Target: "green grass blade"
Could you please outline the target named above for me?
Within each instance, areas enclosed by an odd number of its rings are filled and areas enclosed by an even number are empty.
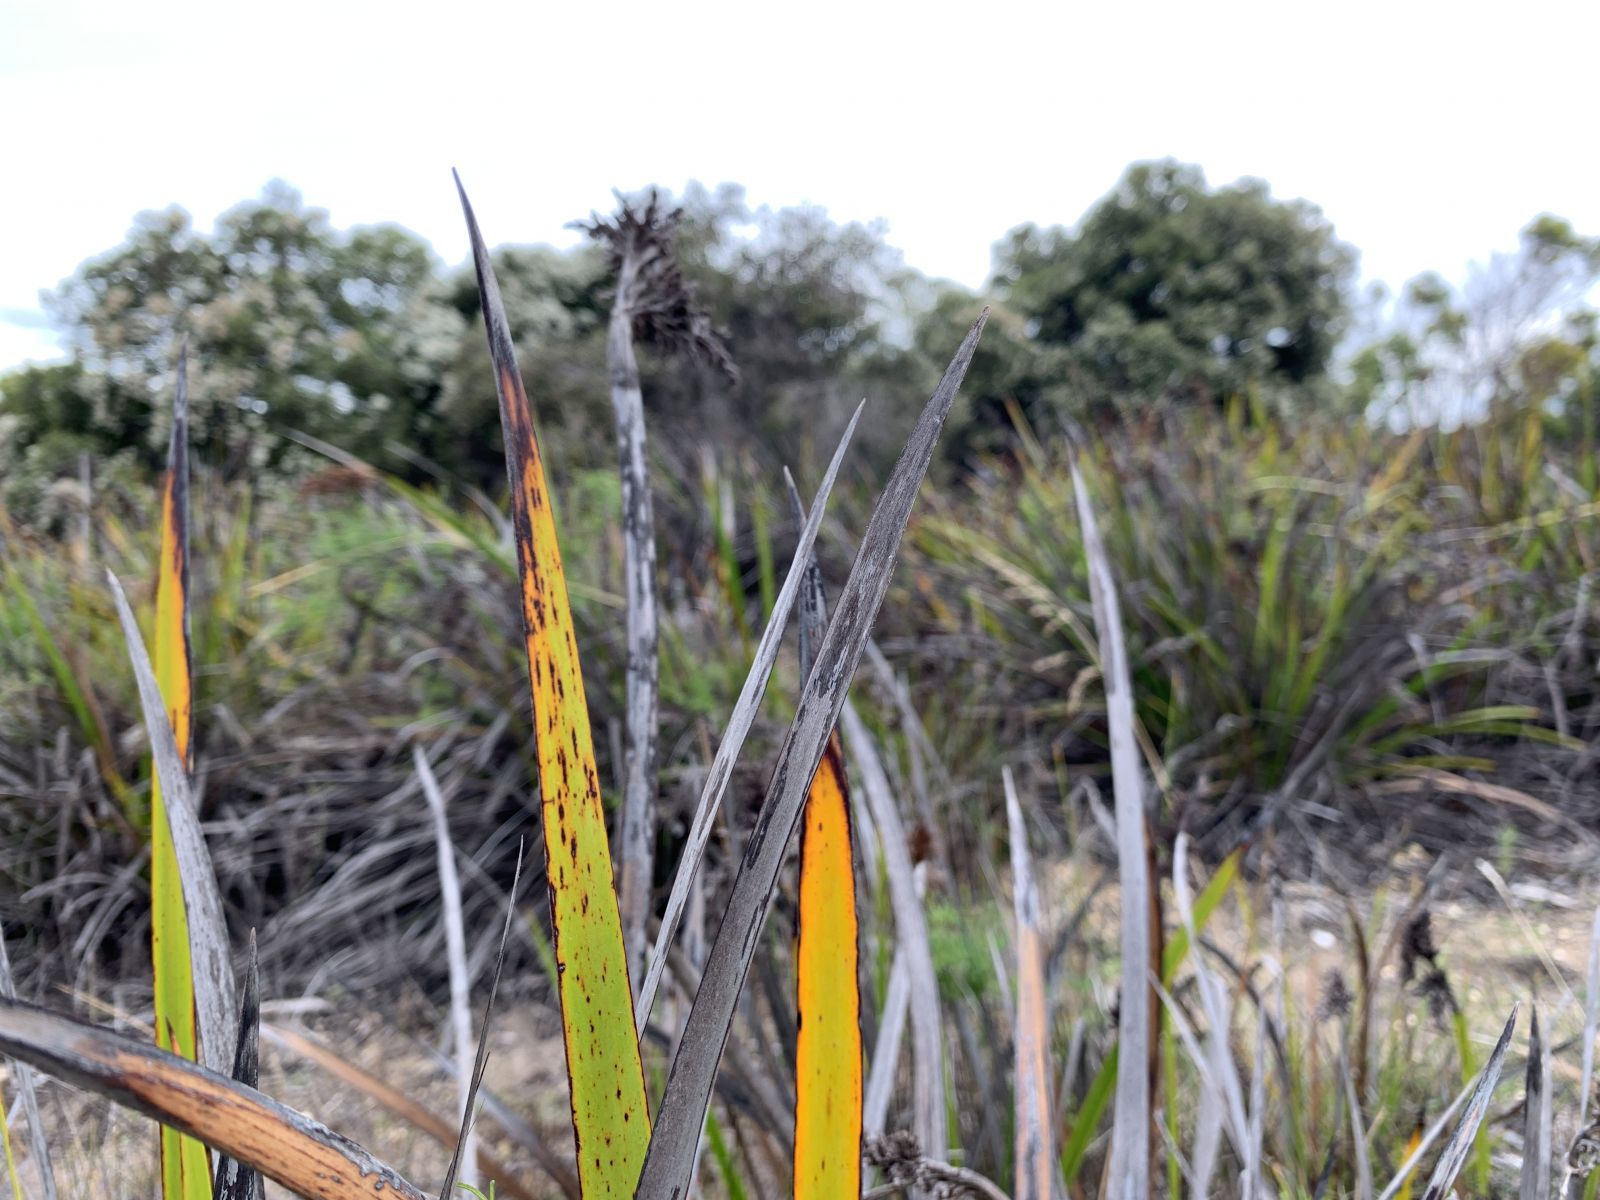
[[[1061,1158],[1063,1174],[1069,1184],[1075,1179],[1085,1155],[1097,1132],[1115,1084],[1119,1055],[1117,1045],[1113,1044],[1092,1081],[1083,1103],[1073,1118]],[[1236,850],[1226,859],[1194,901],[1193,918],[1196,932],[1203,932],[1210,918],[1236,877],[1242,850]],[[1162,986],[1170,988],[1190,949],[1188,930],[1181,926],[1175,929],[1164,950]]]
[[[747,1200],[747,1195],[735,1162],[714,1112],[709,1110],[706,1115],[706,1131],[708,1143],[729,1200]]]
[[[1073,1119],[1062,1155],[1062,1174],[1068,1187],[1075,1181],[1085,1156],[1097,1133],[1100,1121],[1109,1105],[1115,1089],[1120,1055],[1119,1045],[1114,1044],[1103,1061],[1087,1092],[1083,1103]]]

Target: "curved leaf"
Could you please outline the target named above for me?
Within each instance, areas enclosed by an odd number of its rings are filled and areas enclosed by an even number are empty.
[[[233,1045],[236,1037],[235,989],[220,891],[196,810],[188,778],[137,623],[120,582],[108,570],[107,577],[126,642],[137,685],[158,779],[165,785],[165,813],[181,881],[183,905],[188,924],[195,1010],[202,1062],[219,1073],[231,1066]]]
[[[0,1051],[26,1061],[43,1071],[184,1131],[310,1200],[428,1200],[427,1196],[355,1143],[251,1088],[143,1042],[18,1001],[0,1000]]]

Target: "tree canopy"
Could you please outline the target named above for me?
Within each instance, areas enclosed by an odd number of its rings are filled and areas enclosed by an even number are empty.
[[[140,215],[126,243],[85,265],[50,300],[56,316],[69,330],[81,365],[150,401],[173,374],[179,343],[187,339],[197,369],[191,379],[191,421],[200,451],[230,465],[278,459],[287,444],[262,432],[298,429],[362,453],[409,429],[440,392],[440,366],[461,330],[451,311],[439,304],[438,267],[422,239],[394,225],[335,231],[325,211],[307,207],[297,191],[271,184],[261,197],[223,215],[210,235],[199,232],[180,208]],[[159,421],[150,422],[145,449],[154,452],[166,435]]]
[[[1557,423],[1579,422],[1584,438],[1594,441],[1594,379],[1600,363],[1600,318],[1592,297],[1600,278],[1600,238],[1583,237],[1565,220],[1545,213],[1523,228],[1516,252],[1495,255],[1457,288],[1432,271],[1409,281],[1396,302],[1386,331],[1368,340],[1351,356],[1349,393],[1354,407],[1397,424],[1463,423],[1509,405],[1539,405]]]
[[[1433,275],[1412,282],[1382,335],[1371,335],[1334,377],[1335,352],[1349,327],[1356,255],[1312,204],[1278,200],[1256,179],[1210,188],[1199,168],[1167,161],[1135,164],[1074,226],[1020,226],[999,244],[987,295],[918,275],[887,242],[882,224],[836,223],[820,207],[752,208],[741,187],[689,185],[680,197],[676,244],[684,279],[731,353],[737,374],[644,348],[640,363],[657,453],[674,462],[666,478],[693,478],[706,451],[735,455],[763,473],[816,462],[862,396],[873,406],[856,442],[868,455],[885,459],[982,303],[993,313],[945,438],[946,452],[965,463],[1005,444],[1018,413],[1048,434],[1066,421],[1244,397],[1305,411],[1399,411],[1430,420],[1472,407],[1460,398],[1535,395],[1553,416],[1591,411],[1598,323],[1588,299],[1600,274],[1600,245],[1553,216],[1530,224],[1519,255],[1499,257],[1458,292]],[[444,268],[420,238],[392,224],[340,230],[292,189],[276,182],[202,232],[180,208],[139,215],[125,243],[86,263],[47,302],[74,350],[71,363],[22,369],[0,379],[0,465],[8,498],[73,472],[80,453],[149,470],[159,464],[179,343],[190,345],[193,442],[202,460],[221,470],[292,470],[301,431],[392,471],[436,474],[493,490],[502,476],[494,385],[482,354],[477,292],[470,270]],[[493,256],[541,429],[571,471],[609,465],[609,406],[604,344],[611,282],[600,247],[503,246]]]
[[[1168,160],[1131,166],[1114,189],[1073,228],[1027,225],[1014,230],[997,249],[996,284],[999,295],[1028,322],[1028,336],[1042,347],[1061,351],[1052,363],[1074,401],[1090,409],[1175,401],[1213,401],[1253,391],[1303,394],[1323,381],[1346,322],[1356,257],[1318,210],[1307,202],[1273,200],[1265,183],[1250,179],[1212,190],[1199,168]]]
[[[52,463],[80,449],[123,450],[155,464],[166,435],[165,416],[179,345],[186,340],[191,352],[191,408],[196,452],[219,468],[276,467],[301,451],[285,433],[302,432],[394,470],[439,469],[466,482],[492,486],[501,474],[493,383],[481,354],[477,292],[468,269],[444,270],[421,239],[393,225],[340,230],[292,189],[274,183],[203,233],[180,208],[139,215],[125,243],[82,266],[48,301],[75,354],[71,367],[25,369],[6,382],[0,408],[16,410],[9,424],[37,457],[53,443]],[[762,449],[764,468],[806,461],[817,444],[826,452],[855,402],[870,391],[883,421],[885,446],[895,439],[891,416],[924,392],[929,373],[894,327],[910,327],[908,287],[916,278],[885,243],[881,226],[834,223],[821,208],[751,208],[740,188],[690,186],[681,200],[680,255],[686,275],[736,357],[737,377],[663,355],[642,355],[649,404],[659,412],[665,452]],[[578,469],[607,460],[591,430],[608,419],[604,343],[609,284],[602,253],[580,247],[503,247],[494,256],[514,336],[546,436],[573,439],[561,458]]]

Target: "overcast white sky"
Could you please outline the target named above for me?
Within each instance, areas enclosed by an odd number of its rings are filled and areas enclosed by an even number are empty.
[[[205,0],[0,0],[0,112],[6,113],[0,205],[0,368],[59,353],[38,298],[86,259],[121,242],[136,211],[180,203],[206,228],[218,213],[282,177],[342,225],[394,220],[423,234],[448,264],[465,260],[466,243],[448,168],[459,166],[490,242],[570,241],[563,223],[610,204],[610,188],[740,181],[754,204],[821,203],[837,220],[882,218],[911,266],[977,287],[987,277],[992,244],[1021,221],[1073,223],[1133,159],[1170,155],[1201,164],[1214,184],[1256,174],[1282,196],[1315,200],[1363,255],[1363,276],[1396,284],[1429,267],[1458,277],[1542,210],[1566,215],[1585,233],[1600,232],[1600,165],[1594,48],[1600,41],[1597,0],[1309,3],[1247,0],[940,4],[627,2],[386,4],[301,0],[245,5]]]

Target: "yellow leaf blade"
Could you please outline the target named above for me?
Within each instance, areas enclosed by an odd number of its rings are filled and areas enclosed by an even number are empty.
[[[168,464],[161,489],[160,530],[153,657],[155,673],[181,758],[188,762],[192,729],[192,685],[188,628],[188,506],[186,352],[181,357]],[[193,1061],[198,1059],[195,1004],[188,924],[177,858],[156,773],[151,771],[151,915],[155,1018],[158,1046]],[[210,1200],[210,1157],[203,1145],[163,1126],[161,1133],[161,1175],[165,1200]]]
[[[794,1200],[829,1200],[860,1195],[863,1075],[858,964],[858,927],[847,788],[842,746],[835,730],[812,781],[802,828],[797,965],[799,1026],[797,1039],[794,1180]]]
[[[546,861],[580,1183],[586,1199],[633,1196],[651,1137],[642,1063],[634,1037],[634,1012],[598,776],[571,610],[542,461],[492,266],[464,190],[461,197],[471,239],[502,418],[538,755]]]

